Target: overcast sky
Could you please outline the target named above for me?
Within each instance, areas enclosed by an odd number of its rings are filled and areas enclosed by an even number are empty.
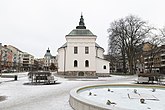
[[[12,45],[23,51],[27,52],[35,56],[35,58],[39,58],[43,57],[48,47],[50,48],[52,56],[57,54],[57,49],[61,46],[66,42],[65,37],[72,29],[75,29],[79,22],[81,12],[83,13],[85,24],[87,28],[91,30],[94,34],[98,36],[96,42],[107,51],[108,40],[107,36],[108,36],[107,30],[111,22],[118,19],[132,14],[137,16],[148,22],[153,26],[158,28],[162,28],[165,24],[165,0],[0,0],[0,42],[4,45]]]

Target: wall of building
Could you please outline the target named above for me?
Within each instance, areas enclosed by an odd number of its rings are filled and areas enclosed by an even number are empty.
[[[103,58],[104,58],[104,53],[103,55],[104,51],[102,48],[100,48],[96,47],[96,57]]]
[[[97,75],[102,76],[108,76],[109,74],[109,69],[110,71],[109,66],[109,61],[104,60],[100,58],[96,58],[96,71]],[[105,67],[104,68],[104,66],[105,66]]]
[[[95,37],[88,37],[86,36],[82,38],[81,37],[75,38],[67,38],[67,43],[66,60],[66,71],[94,71],[96,70],[95,65],[96,61],[95,60],[96,53],[95,48]],[[78,47],[78,54],[74,54],[74,47]],[[85,54],[85,47],[89,47],[89,54]],[[74,67],[74,60],[77,60],[78,62],[78,67]],[[85,67],[85,61],[88,60],[89,62],[89,67]]]
[[[65,57],[64,59],[65,53],[65,49],[67,48],[62,48],[58,49],[58,51],[57,60],[58,58],[57,62],[58,60],[58,72],[60,73],[65,71],[64,61]]]
[[[13,55],[12,50],[8,49],[7,46],[8,45],[3,45],[5,46],[1,46],[1,67],[2,71],[4,69],[11,69],[12,67],[12,61]]]

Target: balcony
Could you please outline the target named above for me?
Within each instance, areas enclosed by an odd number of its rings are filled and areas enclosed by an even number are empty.
[[[165,61],[165,59],[161,59],[161,61]]]
[[[148,66],[145,66],[145,68],[148,68]]]
[[[159,56],[165,56],[165,53],[163,53]]]
[[[144,57],[144,60],[148,59],[148,57]]]
[[[161,68],[163,66],[165,66],[165,64],[161,64]]]
[[[149,63],[147,62],[147,61],[143,63],[145,64]]]

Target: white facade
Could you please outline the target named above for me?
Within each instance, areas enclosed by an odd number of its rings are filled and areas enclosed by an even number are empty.
[[[82,15],[80,21],[79,26],[78,26],[67,35],[66,36],[66,41],[67,41],[63,46],[58,49],[58,72],[62,74],[77,76],[94,76],[102,74],[109,74],[109,62],[103,59],[103,55],[104,49],[99,46],[95,41],[96,41],[96,36],[92,34],[93,33],[89,30],[83,25],[81,25]]]
[[[86,36],[85,38],[84,36],[80,37],[77,36],[76,38],[71,36],[70,38],[70,36],[66,36],[67,43],[66,58],[66,63],[69,62],[70,64],[71,65],[66,65],[66,71],[96,71],[95,64],[96,63],[94,55],[95,56],[96,56],[95,47],[95,41],[96,37],[94,36],[93,35],[91,39],[90,35],[89,37]],[[89,54],[85,54],[85,47],[88,47],[89,49]],[[76,54],[74,54],[74,47],[77,47],[78,49],[78,53]],[[88,60],[89,62],[89,67],[85,67],[85,61]],[[76,67],[74,67],[74,61],[77,60],[78,62],[78,66]]]

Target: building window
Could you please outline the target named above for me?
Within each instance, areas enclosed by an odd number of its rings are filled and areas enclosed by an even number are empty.
[[[89,54],[89,47],[85,47],[85,54]]]
[[[85,67],[89,67],[89,61],[87,59],[85,62]]]
[[[104,64],[103,69],[106,69],[106,66]]]
[[[74,54],[78,54],[78,47],[74,47]]]
[[[76,60],[74,60],[74,67],[78,67],[78,61]]]

